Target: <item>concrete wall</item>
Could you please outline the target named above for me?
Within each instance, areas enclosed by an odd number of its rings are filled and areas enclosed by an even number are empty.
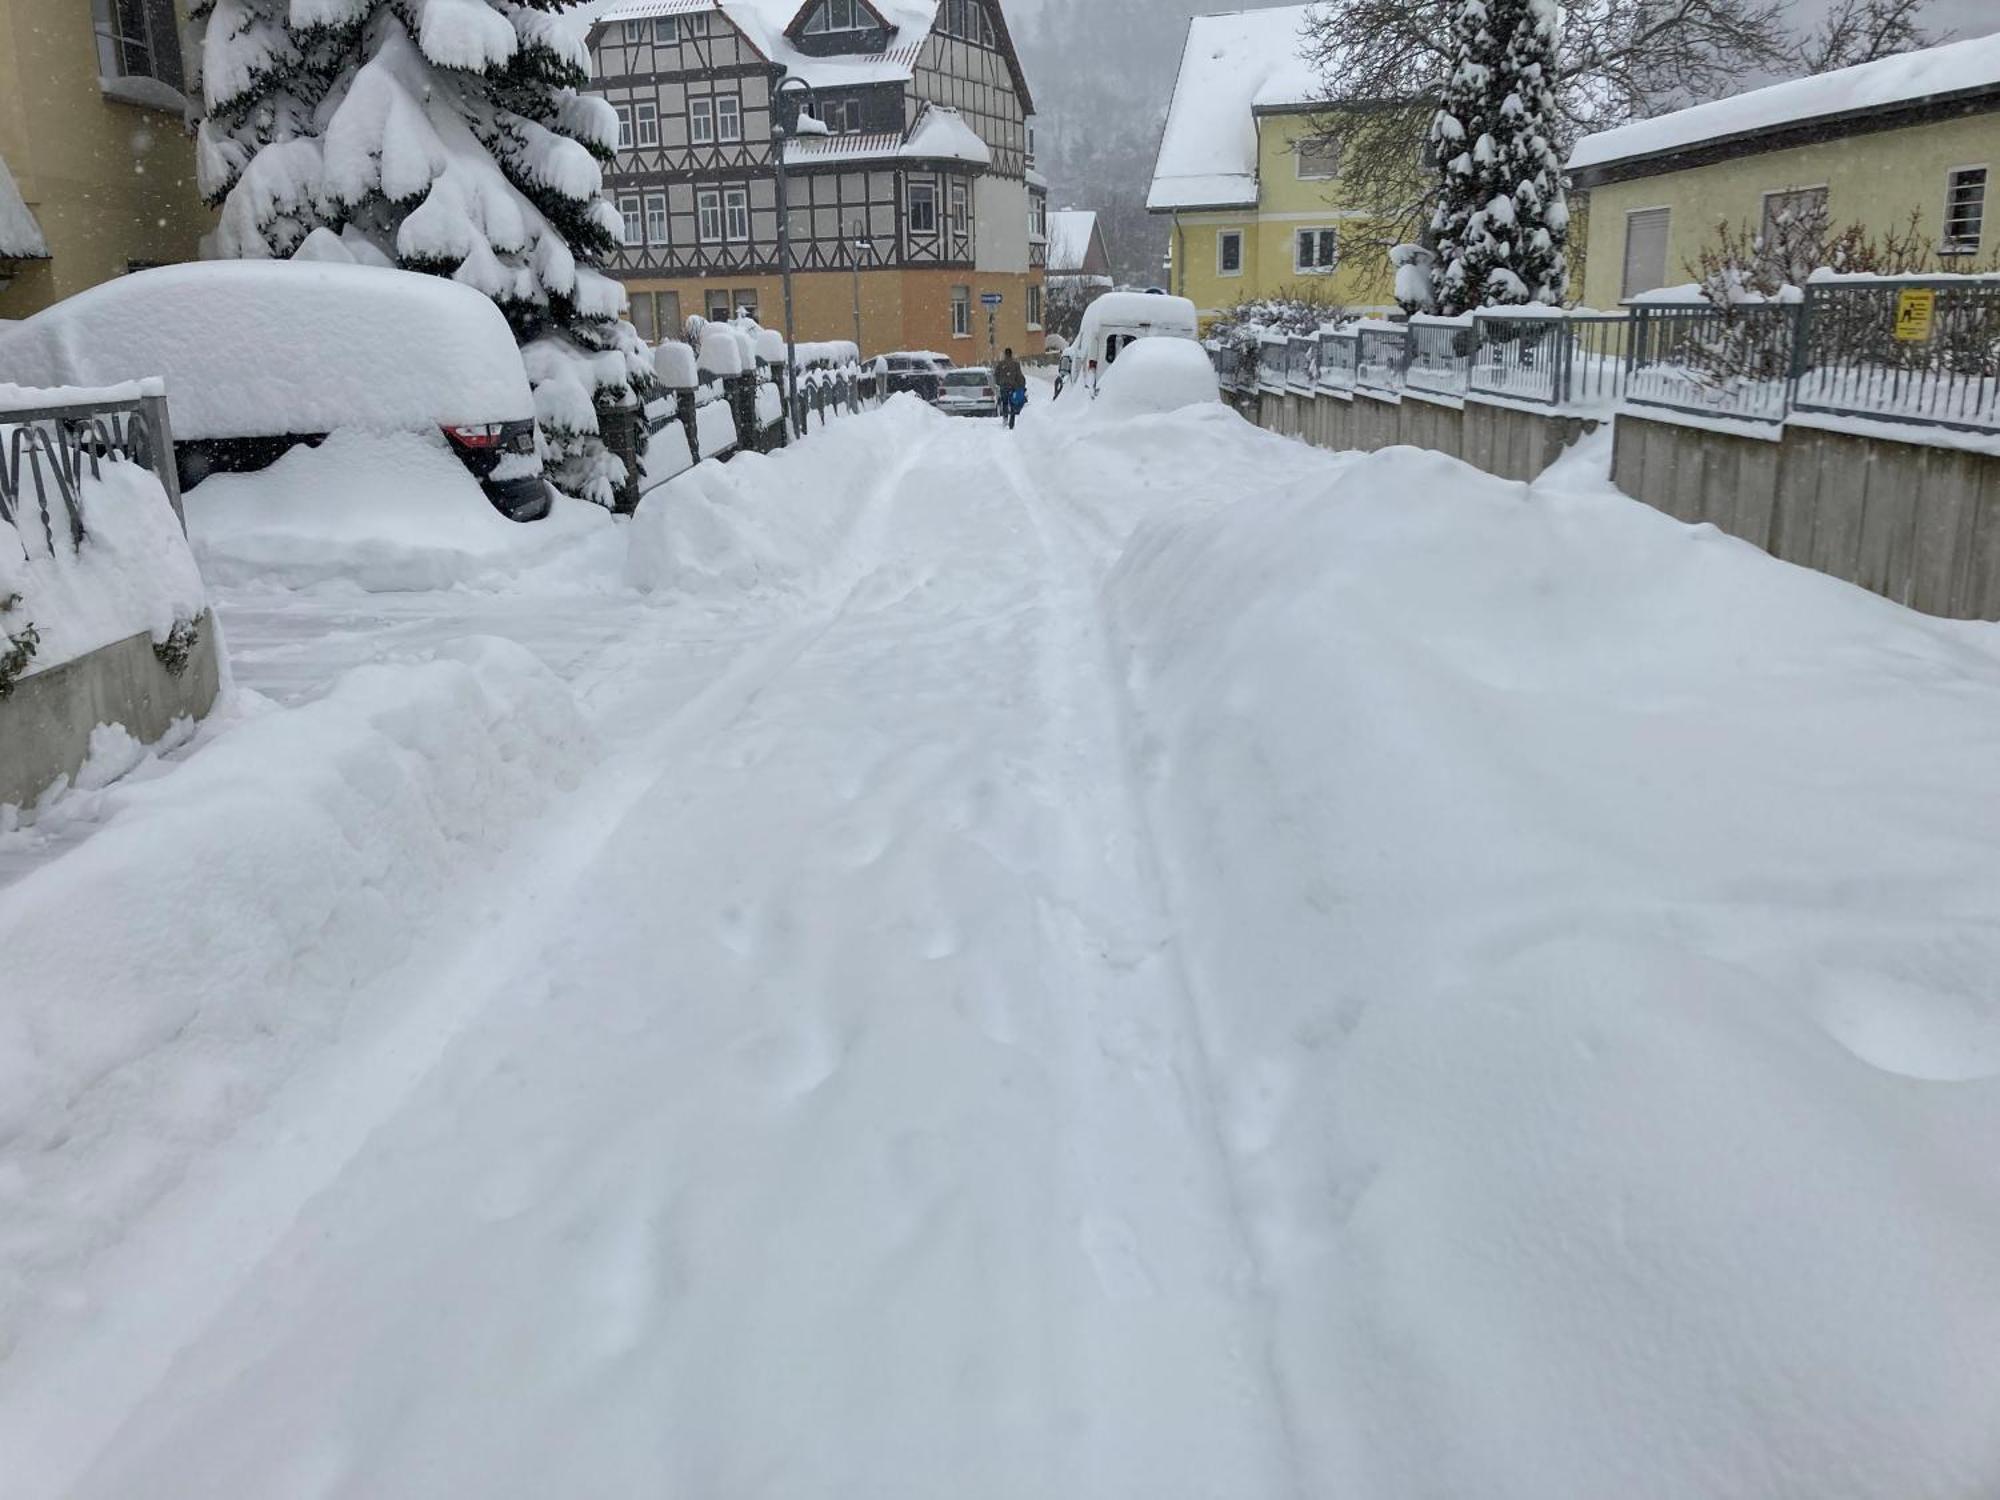
[[[1264,391],[1245,396],[1235,403],[1246,418],[1271,431],[1336,451],[1374,451],[1394,445],[1422,446],[1460,458],[1499,477],[1526,482],[1538,477],[1564,450],[1597,425],[1594,420],[1492,405],[1470,400],[1459,406],[1406,394],[1399,402],[1359,393],[1346,397],[1323,393],[1314,396]]]
[[[1687,522],[1706,521],[1789,562],[1828,573],[1926,613],[1961,619],[2000,620],[2000,458],[1945,448],[1787,426],[1774,442],[1623,415],[1617,421],[1613,477],[1621,490]]]
[[[213,613],[203,615],[198,641],[184,673],[176,679],[158,660],[149,634],[142,633],[16,681],[10,694],[0,700],[0,803],[30,804],[60,776],[73,776],[87,756],[91,732],[98,724],[121,724],[138,740],[150,744],[165,735],[177,719],[203,717],[213,705],[219,689],[219,661]]]

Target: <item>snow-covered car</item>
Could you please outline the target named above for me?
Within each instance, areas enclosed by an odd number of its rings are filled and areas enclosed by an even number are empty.
[[[900,351],[877,356],[872,366],[883,398],[902,392],[910,392],[934,404],[938,398],[943,374],[953,366],[946,356],[924,351]]]
[[[1077,335],[1061,355],[1058,379],[1058,395],[1096,394],[1101,373],[1115,363],[1123,349],[1139,339],[1160,337],[1199,341],[1198,311],[1191,300],[1156,292],[1112,292],[1097,299],[1086,309]]]
[[[999,415],[999,393],[992,369],[984,367],[960,367],[943,373],[936,405],[940,411],[950,415],[977,417],[995,417]]]
[[[144,377],[164,377],[182,487],[191,490],[211,473],[261,469],[299,444],[316,445],[336,430],[414,431],[441,436],[501,514],[518,521],[540,520],[552,509],[526,369],[507,321],[488,297],[450,280],[393,269],[291,261],[229,261],[168,266],[117,278],[61,301],[0,334],[0,378],[32,385],[109,386]]]

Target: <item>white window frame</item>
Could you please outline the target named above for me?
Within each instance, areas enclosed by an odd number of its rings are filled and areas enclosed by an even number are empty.
[[[1654,204],[1627,210],[1620,250],[1620,301],[1658,288],[1632,288],[1629,282],[1632,231],[1634,219],[1643,215],[1666,214],[1666,231],[1663,241],[1660,285],[1665,285],[1670,263],[1673,227],[1672,204]]]
[[[715,101],[710,95],[689,99],[689,137],[692,145],[706,145],[715,143]]]
[[[91,7],[100,79],[111,80],[130,78],[154,80],[178,91],[186,85],[180,41],[171,4],[164,0],[93,0]]]
[[[660,143],[659,113],[657,103],[650,101],[639,101],[634,106],[634,143],[638,148],[657,147]]]
[[[1339,266],[1338,229],[1335,225],[1297,226],[1294,232],[1294,273],[1303,276],[1318,276],[1332,274]],[[1301,252],[1301,241],[1305,236],[1312,235],[1315,252],[1319,249],[1319,237],[1328,234],[1334,235],[1334,253],[1331,261],[1323,264],[1316,262],[1311,265],[1305,264]]]
[[[613,104],[617,125],[616,149],[620,151],[632,150],[633,144],[633,109],[629,102]]]
[[[723,190],[725,225],[725,238],[732,243],[747,243],[751,237],[751,216],[749,192],[748,187],[730,187]]]
[[[1342,149],[1340,137],[1329,135],[1302,137],[1296,144],[1295,159],[1297,178],[1301,181],[1334,181],[1339,178]],[[1330,145],[1334,155],[1333,169],[1329,172],[1310,172],[1306,171],[1307,147]]]
[[[939,232],[939,220],[936,182],[927,180],[911,180],[906,186],[906,209],[909,231],[913,234],[935,234]],[[917,209],[919,191],[923,194],[926,223],[920,225]]]
[[[627,246],[635,246],[644,244],[643,208],[641,194],[634,192],[618,194],[616,204],[622,222],[622,243]]]
[[[1993,176],[1990,166],[1985,163],[1965,163],[1948,168],[1945,175],[1944,215],[1939,242],[1939,255],[1976,255],[1986,237],[1986,221]],[[1968,241],[1951,235],[1953,201],[1956,182],[1959,177],[1972,172],[1985,174],[1980,188],[1979,207],[1980,233]]]
[[[964,235],[969,233],[971,220],[971,195],[969,186],[965,182],[954,181],[949,184],[948,193],[949,217],[953,235]]]
[[[1241,227],[1217,230],[1216,251],[1217,276],[1227,278],[1240,278],[1244,273],[1246,245],[1245,232]],[[1237,266],[1233,271],[1226,266],[1223,250],[1224,243],[1232,239],[1237,243]]]
[[[971,339],[971,288],[967,286],[952,287],[951,300],[952,338],[957,339]]]
[[[1043,286],[1030,284],[1026,290],[1026,311],[1027,327],[1031,330],[1040,330],[1043,326],[1045,292]]]
[[[698,239],[705,244],[721,243],[724,237],[723,196],[720,188],[699,188],[696,193]]]
[[[743,107],[740,97],[720,94],[714,101],[717,140],[724,143],[737,143],[743,141]]]
[[[638,45],[643,42],[645,34],[645,22],[641,20],[625,20],[623,24],[622,38],[626,45]]]
[[[732,319],[734,314],[734,306],[730,290],[726,288],[720,289],[709,288],[704,292],[705,314],[709,322],[726,322]],[[719,314],[717,308],[717,298],[719,294],[722,305]]]
[[[644,194],[643,208],[646,244],[663,247],[669,245],[669,218],[667,194],[663,191],[649,191]]]
[[[671,46],[678,45],[679,39],[677,18],[670,16],[655,17],[652,24],[652,40],[655,46]]]

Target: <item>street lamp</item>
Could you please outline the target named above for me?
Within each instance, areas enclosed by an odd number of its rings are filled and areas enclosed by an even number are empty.
[[[813,88],[802,79],[785,72],[780,76],[773,93],[773,132],[775,145],[778,224],[778,247],[783,295],[787,370],[786,401],[791,420],[797,421],[797,381],[792,249],[789,216],[787,145],[798,132],[798,121],[815,99]]]
[[[847,238],[847,248],[850,261],[852,280],[854,339],[857,362],[861,357],[862,333],[863,326],[860,271],[862,253],[870,246],[864,235],[864,224],[858,220],[850,226]]]

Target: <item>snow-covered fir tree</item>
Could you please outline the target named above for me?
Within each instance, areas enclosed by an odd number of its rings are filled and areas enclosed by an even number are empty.
[[[449,276],[494,298],[520,340],[558,487],[608,505],[623,471],[599,440],[595,404],[641,400],[651,383],[651,360],[621,313],[627,300],[622,286],[596,269],[617,242],[618,216],[601,197],[602,169],[616,149],[616,120],[610,105],[579,92],[591,75],[582,26],[562,16],[574,0],[195,0],[202,64],[203,113],[196,148],[201,191],[221,211],[214,244],[222,256],[351,260]]]
[[[1436,264],[1433,286],[1438,311],[1454,315],[1480,306],[1533,303],[1560,304],[1566,295],[1568,208],[1557,129],[1558,111],[1553,86],[1561,23],[1559,0],[1460,0],[1454,15],[1455,61],[1430,135],[1442,182],[1432,225]]]

